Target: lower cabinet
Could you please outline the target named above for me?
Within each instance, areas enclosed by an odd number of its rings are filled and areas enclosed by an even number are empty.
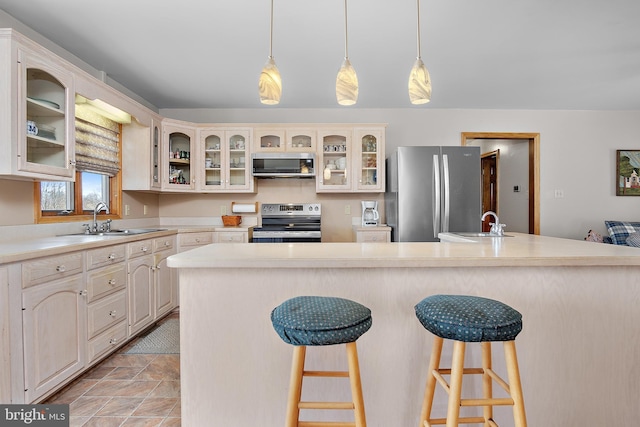
[[[129,299],[128,308],[128,336],[132,336],[143,329],[154,320],[154,309],[153,305],[154,299],[154,259],[153,255],[147,255],[129,262],[127,267],[128,273],[128,295]]]
[[[9,288],[8,269],[5,265],[0,268],[0,346],[3,350],[0,353],[0,402],[6,403],[11,402],[11,352],[9,304]]]
[[[86,322],[86,301],[82,274],[27,289],[23,293],[23,333],[25,402],[33,402],[84,368],[85,364]]]
[[[156,287],[155,300],[155,317],[157,318],[162,316],[170,311],[178,305],[178,288],[177,284],[178,278],[176,269],[169,268],[167,265],[167,258],[171,255],[175,254],[175,251],[164,251],[154,255],[155,259],[155,283]]]
[[[215,235],[217,243],[245,243],[249,242],[249,233],[245,228],[244,230],[232,231],[219,231],[215,232]]]

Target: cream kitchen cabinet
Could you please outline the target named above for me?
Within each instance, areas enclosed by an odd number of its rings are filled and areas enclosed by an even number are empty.
[[[283,126],[279,127],[258,127],[254,129],[254,151],[271,152],[309,152],[314,153],[316,150],[316,129],[312,127],[304,128],[296,127]]]
[[[391,241],[390,236],[391,231],[391,227],[385,226],[370,226],[366,227],[358,226],[354,226],[352,230],[353,240],[358,243],[376,242],[381,243],[387,243]]]
[[[138,123],[135,119],[129,124],[122,126],[122,186],[123,190],[158,191],[162,189],[164,165],[165,160],[162,140],[162,117],[152,114],[148,114],[150,125]]]
[[[165,119],[162,124],[163,134],[163,152],[164,164],[162,190],[168,190],[187,191],[194,190],[196,186],[198,168],[193,165],[197,163],[196,136],[196,128],[193,124]]]
[[[125,260],[126,256],[126,245],[121,244],[86,251],[87,277],[87,364],[91,365],[123,344],[127,337],[127,307],[126,302],[127,294],[126,290],[127,280]]]
[[[5,266],[0,266],[0,346],[3,350],[0,353],[0,388],[0,402],[7,403],[11,402],[11,356],[10,322],[9,297],[9,283],[8,268]]]
[[[255,183],[251,173],[250,164],[251,142],[251,128],[228,128],[206,127],[199,129],[198,166],[200,179],[198,187],[199,191],[214,192],[231,192],[238,193],[255,191]]]
[[[27,289],[22,293],[23,303],[24,397],[26,402],[33,402],[82,370],[85,365],[86,321],[86,303],[83,276],[79,274]]]
[[[175,253],[175,235],[155,239],[144,240],[128,244],[129,261],[127,266],[128,276],[128,337],[133,336],[148,326],[156,319],[177,306],[177,272],[166,267],[166,258]]]
[[[380,193],[385,191],[384,153],[385,147],[385,125],[367,125],[362,127],[350,126],[349,128],[330,130],[322,130],[318,132],[319,145],[317,151],[318,174],[316,180],[316,192],[323,192],[373,192]]]
[[[249,235],[249,231],[246,229],[240,229],[236,230],[215,231],[215,239],[216,243],[246,243],[250,241]]]
[[[178,238],[178,252],[181,252],[198,247],[213,243],[214,241],[214,232],[210,231],[195,231],[193,232],[183,232],[179,233]]]
[[[0,116],[0,139],[7,150],[0,160],[0,176],[22,179],[62,180],[73,181],[75,172],[74,161],[74,98],[73,75],[65,61],[11,29],[0,29],[0,110],[7,112]]]

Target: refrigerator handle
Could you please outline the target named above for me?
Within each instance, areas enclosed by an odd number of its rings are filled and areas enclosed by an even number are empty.
[[[433,208],[433,224],[434,238],[437,238],[440,230],[440,219],[441,210],[440,203],[441,199],[440,188],[440,176],[439,155],[433,155],[433,194],[434,199],[432,204]]]
[[[444,212],[442,220],[443,225],[441,230],[444,232],[449,232],[450,206],[450,182],[448,156],[447,154],[443,154],[443,198]]]

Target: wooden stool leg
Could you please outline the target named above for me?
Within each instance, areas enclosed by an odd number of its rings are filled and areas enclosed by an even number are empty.
[[[452,361],[448,407],[446,427],[458,427],[458,423],[460,410],[461,393],[464,365],[464,356],[466,343],[461,341],[455,341],[454,345]]]
[[[492,369],[492,365],[491,342],[481,342],[482,356],[482,367],[484,371],[482,376],[483,388],[483,398],[490,399],[493,397],[492,392],[492,388],[493,380],[487,373],[488,370]],[[483,406],[483,412],[485,420],[484,427],[490,427],[488,421],[493,418],[493,406],[489,405]]]
[[[360,374],[356,343],[354,341],[346,344],[350,382],[351,386],[352,397],[354,405],[355,425],[357,427],[366,427],[366,421],[364,403],[362,391]]]
[[[444,340],[442,338],[435,336],[433,341],[432,352],[428,370],[423,403],[421,413],[419,427],[424,427],[424,423],[426,420],[430,419],[436,384],[436,379],[433,374],[433,371],[439,369],[442,349]]]
[[[293,357],[289,389],[286,418],[286,427],[297,427],[299,418],[299,404],[301,397],[302,387],[306,350],[306,346],[294,346]]]
[[[513,407],[515,427],[527,427],[525,412],[525,409],[518,364],[515,343],[515,341],[504,341],[504,348],[507,372],[510,386],[510,394],[514,402],[514,407]]]

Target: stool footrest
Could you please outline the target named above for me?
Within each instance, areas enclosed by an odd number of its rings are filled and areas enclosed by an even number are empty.
[[[515,404],[512,398],[480,398],[476,399],[460,399],[460,406],[487,406],[492,405],[507,406]]]
[[[461,417],[457,420],[459,424],[473,424],[484,423],[485,419],[482,417]],[[446,418],[438,418],[436,419],[424,420],[424,427],[430,427],[433,425],[446,425]]]
[[[349,372],[345,371],[304,371],[302,376],[317,377],[349,377]]]
[[[331,409],[350,410],[354,410],[354,402],[299,402],[298,407],[300,409]]]
[[[355,427],[355,422],[326,422],[306,421],[298,421],[298,427]]]

